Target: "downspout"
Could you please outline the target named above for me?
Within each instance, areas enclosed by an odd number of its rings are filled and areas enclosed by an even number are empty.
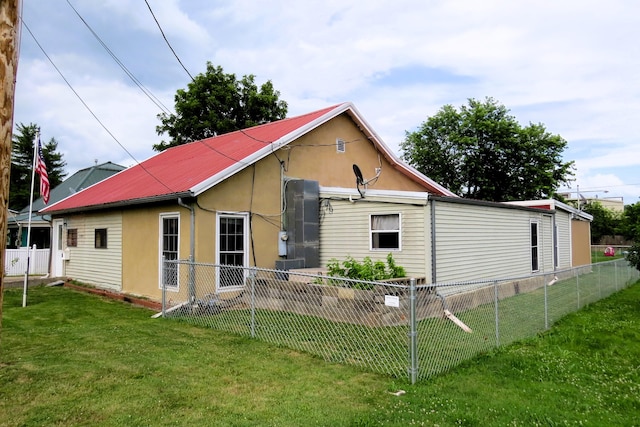
[[[436,226],[435,219],[436,213],[435,204],[435,200],[431,198],[430,202],[431,220],[431,279],[433,284],[437,283],[436,262]]]
[[[196,300],[195,275],[195,209],[191,206],[184,203],[181,197],[177,199],[178,205],[184,207],[190,211],[190,243],[189,266],[188,286],[189,292],[189,301],[192,302]]]

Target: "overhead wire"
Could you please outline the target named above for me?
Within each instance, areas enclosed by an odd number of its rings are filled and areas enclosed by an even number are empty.
[[[152,93],[149,89],[145,87],[114,53],[93,29],[78,11],[71,3],[70,0],[67,0],[67,3],[100,44],[120,67],[124,72],[138,87],[157,107],[167,114],[171,114],[171,110],[164,105],[161,100]]]
[[[148,1],[145,0],[145,2],[164,39],[169,48],[186,73],[188,74],[192,81],[194,81],[194,78],[184,65],[168,40],[163,30],[152,9]]]
[[[80,101],[87,110],[107,133],[127,154],[128,156],[150,176],[160,184],[174,194],[175,191],[152,173],[139,162],[128,149],[124,146],[98,117],[71,84],[44,49],[22,17],[20,17],[22,24],[26,29],[44,55],[61,77],[74,94]]]

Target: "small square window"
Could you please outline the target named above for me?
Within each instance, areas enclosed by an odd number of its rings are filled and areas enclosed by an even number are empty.
[[[339,153],[344,153],[346,150],[346,146],[345,141],[339,138],[337,138],[336,141],[336,151]]]
[[[107,247],[107,229],[105,228],[103,229],[95,229],[95,248],[98,249],[106,249]]]
[[[67,247],[77,247],[78,241],[78,230],[76,229],[68,229],[67,232]]]

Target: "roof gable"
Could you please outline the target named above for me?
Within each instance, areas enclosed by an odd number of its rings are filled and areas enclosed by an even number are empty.
[[[335,117],[346,112],[377,147],[389,160],[394,167],[436,193],[442,195],[453,195],[448,190],[401,162],[370,128],[351,103],[343,103],[306,114],[269,123],[170,148],[141,163],[46,208],[45,212],[66,212],[119,206],[198,195],[241,170]]]

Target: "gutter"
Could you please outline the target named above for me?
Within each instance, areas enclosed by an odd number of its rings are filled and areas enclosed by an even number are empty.
[[[80,206],[64,209],[55,209],[55,204],[38,212],[53,215],[57,215],[70,213],[95,211],[98,210],[114,208],[131,206],[158,202],[175,200],[176,198],[182,198],[191,197],[194,195],[189,191],[175,193],[127,200],[94,205]]]
[[[194,263],[195,257],[195,207],[188,205],[184,202],[182,197],[178,197],[177,200],[178,205],[187,209],[190,211],[190,249],[189,262],[190,260],[189,269],[188,285],[189,293],[189,299],[191,302],[195,301],[196,292],[195,285],[195,267]]]

